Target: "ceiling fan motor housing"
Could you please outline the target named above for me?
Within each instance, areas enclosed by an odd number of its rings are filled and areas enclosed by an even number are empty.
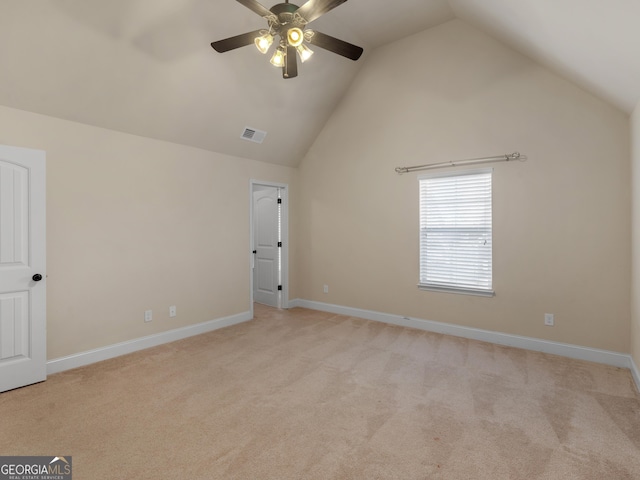
[[[287,33],[290,28],[299,28],[303,30],[306,22],[299,16],[294,15],[299,8],[297,5],[286,3],[282,3],[273,6],[270,10],[278,19],[278,24],[276,28],[276,33],[282,37],[283,39],[287,37]]]
[[[278,16],[282,14],[290,14],[292,18],[294,13],[300,8],[298,6],[293,4],[287,3],[283,3],[279,4],[276,4],[269,10],[273,13]]]

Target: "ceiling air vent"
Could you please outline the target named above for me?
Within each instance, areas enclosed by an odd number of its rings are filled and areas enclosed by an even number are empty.
[[[257,143],[262,143],[267,133],[267,132],[248,127],[245,128],[241,136],[241,138]]]

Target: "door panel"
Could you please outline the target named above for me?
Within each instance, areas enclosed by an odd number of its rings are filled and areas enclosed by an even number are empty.
[[[28,221],[28,182],[29,172],[27,168],[0,160],[0,218],[2,222],[0,232],[0,267],[17,266],[26,266],[28,262],[28,233],[27,229]]]
[[[46,376],[46,350],[45,235],[45,155],[42,151],[0,146],[0,392],[44,380]],[[35,273],[42,274],[42,280],[38,282],[31,279]]]
[[[0,294],[0,360],[29,358],[29,309],[28,304],[29,297],[28,292],[16,292],[7,294]]]
[[[274,289],[274,277],[275,263],[274,259],[258,258],[257,261],[257,284],[256,286],[258,291],[268,294],[274,294],[277,290],[277,284]]]

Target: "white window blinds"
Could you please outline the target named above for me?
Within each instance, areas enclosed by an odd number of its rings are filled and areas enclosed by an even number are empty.
[[[492,170],[484,170],[440,176],[424,177],[419,178],[420,191],[420,287],[433,290],[484,295],[493,295],[492,282]]]

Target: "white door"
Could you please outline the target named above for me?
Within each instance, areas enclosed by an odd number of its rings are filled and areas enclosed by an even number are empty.
[[[279,307],[279,292],[278,288],[280,273],[279,223],[279,217],[278,188],[270,187],[255,186],[253,195],[254,241],[255,260],[254,265],[254,301],[275,307]]]
[[[45,152],[14,147],[0,146],[0,392],[46,380],[46,358],[45,223]]]

